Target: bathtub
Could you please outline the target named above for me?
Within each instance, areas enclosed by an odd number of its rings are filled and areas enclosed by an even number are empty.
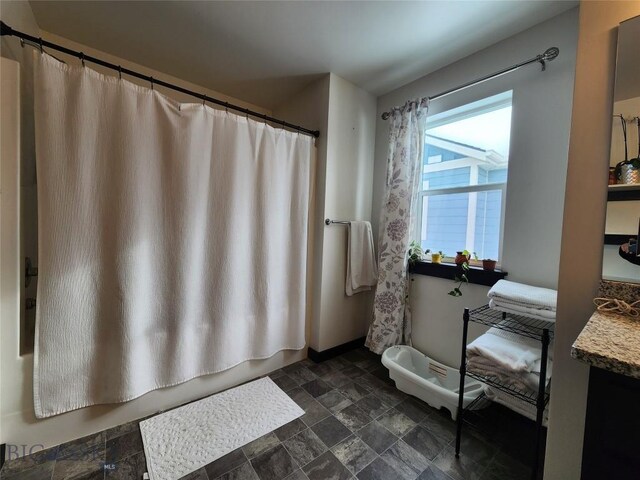
[[[446,408],[450,413],[453,420],[457,417],[458,396],[460,376],[458,370],[436,362],[414,348],[407,346],[393,346],[384,351],[382,358],[383,365],[389,369],[390,378],[394,380],[398,389],[406,393],[417,397],[424,401],[434,408]],[[465,378],[464,408],[483,392],[483,384],[477,380]],[[480,402],[475,408],[483,408],[487,403]]]

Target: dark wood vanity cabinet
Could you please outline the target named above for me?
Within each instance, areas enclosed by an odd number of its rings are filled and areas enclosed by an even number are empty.
[[[581,480],[640,480],[640,380],[591,366],[590,371]]]

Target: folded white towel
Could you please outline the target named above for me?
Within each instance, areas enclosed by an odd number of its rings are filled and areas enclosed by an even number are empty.
[[[377,284],[377,272],[373,242],[372,230],[369,222],[363,221],[351,221],[349,227],[346,285],[346,295],[351,296],[362,291],[369,290]]]
[[[501,301],[497,299],[491,299],[489,302],[489,307],[496,310],[517,315],[522,315],[530,317],[549,322],[555,322],[556,318],[556,312],[554,311],[534,308],[512,303]]]
[[[538,388],[541,363],[541,345],[539,341],[493,327],[485,334],[479,337],[467,346],[468,370],[482,375],[495,376],[502,382],[517,388],[536,392]],[[546,381],[551,378],[552,368],[551,355],[547,364]]]
[[[488,293],[488,297],[494,300],[498,300],[503,303],[513,304],[529,308],[554,311],[556,310],[557,296],[557,291],[550,289],[532,286],[502,279],[493,286]]]
[[[533,392],[537,391],[537,381],[539,377],[534,374],[509,371],[501,368],[497,365],[486,360],[481,357],[476,357],[469,360],[467,364],[467,371],[479,375],[486,377],[493,377],[502,384],[524,392]],[[526,377],[532,377],[530,379]]]
[[[501,383],[505,385],[510,386],[524,392],[537,393],[539,385],[540,372],[515,372],[501,367],[483,357],[474,357],[469,359],[466,367],[469,372],[489,377],[495,377]],[[549,360],[547,368],[547,380],[549,380],[551,375],[552,362]]]
[[[541,356],[541,345],[539,341],[534,339],[522,336],[493,327],[485,333],[472,342],[467,347],[467,356],[470,358],[474,356],[481,356],[486,358],[506,370],[517,372],[539,372]]]

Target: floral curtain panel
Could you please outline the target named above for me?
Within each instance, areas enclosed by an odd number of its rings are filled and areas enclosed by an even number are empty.
[[[428,103],[425,99],[408,103],[403,108],[394,110],[391,118],[385,199],[381,214],[379,237],[378,281],[374,303],[373,321],[368,333],[366,345],[371,351],[380,354],[389,346],[400,344],[411,344],[411,317],[408,295],[407,249],[413,233],[422,168],[422,160]]]

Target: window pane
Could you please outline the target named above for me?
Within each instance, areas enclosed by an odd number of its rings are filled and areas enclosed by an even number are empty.
[[[423,248],[436,252],[441,250],[449,256],[454,256],[456,251],[467,249],[472,252],[476,252],[480,259],[487,258],[498,259],[501,225],[502,202],[503,191],[499,189],[479,192],[427,195],[423,197],[421,225],[421,244]]]
[[[508,163],[511,115],[511,105],[472,116],[462,116],[458,121],[454,118],[448,123],[427,129],[426,134],[423,161],[423,190],[435,189],[505,182]]]

